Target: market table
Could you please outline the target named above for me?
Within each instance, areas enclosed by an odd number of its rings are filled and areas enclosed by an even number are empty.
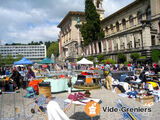
[[[47,78],[49,79],[44,79],[44,82],[50,82],[51,87],[51,91],[52,93],[59,92],[67,91],[68,89],[68,84],[67,86],[68,82],[68,79],[66,78],[55,79]],[[72,80],[72,85],[76,82],[77,78],[78,77],[72,77],[71,82]],[[72,86],[72,91],[76,91],[78,89],[74,89]]]

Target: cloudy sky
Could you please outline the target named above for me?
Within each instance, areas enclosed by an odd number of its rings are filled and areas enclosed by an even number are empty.
[[[0,40],[1,44],[17,42],[20,43],[28,43],[32,41],[49,41],[49,40],[53,41],[57,40],[58,36],[59,30],[57,27],[58,24],[68,12],[69,11],[84,11],[84,4],[85,0],[0,0]],[[105,10],[105,17],[111,14],[121,8],[125,6],[134,1],[135,0],[102,0],[104,1],[103,5]]]

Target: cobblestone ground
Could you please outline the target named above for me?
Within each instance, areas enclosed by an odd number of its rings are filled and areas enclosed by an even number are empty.
[[[5,117],[6,118],[10,117],[11,118],[16,118],[16,120],[45,120],[45,119],[41,113],[35,108],[36,113],[34,114],[31,113],[31,108],[34,108],[34,105],[32,104],[33,100],[32,98],[24,98],[25,94],[26,96],[26,91],[21,89],[19,93],[15,93],[15,107],[14,104],[14,95],[12,94],[4,94],[3,97],[3,102],[2,99],[2,95],[0,95],[0,108],[2,104],[2,109],[0,109],[1,113],[0,115],[4,118]],[[94,98],[101,99],[101,110],[100,115],[92,119],[95,120],[120,120],[122,117],[123,119],[122,112],[118,111],[119,112],[104,112],[102,108],[105,107],[117,107],[116,105],[116,101],[119,99],[121,99],[124,103],[130,107],[136,108],[140,107],[144,108],[141,103],[133,99],[125,98],[121,97],[116,94],[111,92],[112,91],[107,90],[104,88],[97,90],[92,90],[91,93],[91,97]],[[84,112],[84,106],[77,106],[74,114],[74,105],[72,105],[70,109],[67,111],[66,112],[67,116],[72,120],[91,120],[91,118],[87,116]],[[159,120],[160,116],[160,112],[159,107],[160,109],[160,103],[154,103],[154,104],[151,108],[151,112],[138,112],[137,114],[141,115],[143,120]],[[62,108],[63,110],[64,106],[63,101],[64,100],[68,97],[68,93],[66,92],[62,93],[52,94],[53,97],[58,98],[58,102]],[[1,118],[1,120],[5,120],[7,119],[3,119]]]

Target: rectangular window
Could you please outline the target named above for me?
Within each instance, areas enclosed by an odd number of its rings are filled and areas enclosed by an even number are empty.
[[[151,38],[152,42],[151,40],[153,46],[154,44],[155,46],[155,36],[152,36]]]

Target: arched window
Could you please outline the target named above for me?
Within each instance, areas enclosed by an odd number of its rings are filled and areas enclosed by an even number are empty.
[[[122,23],[123,29],[126,29],[126,20],[124,19],[123,18]]]
[[[116,27],[118,33],[119,30],[119,22],[116,22]]]
[[[130,27],[134,26],[133,16],[131,14],[129,18]]]
[[[110,25],[111,32],[113,32],[113,24]]]
[[[137,13],[138,23],[141,23],[142,19],[142,12],[138,11],[140,12]]]
[[[149,6],[146,11],[146,19],[149,20],[151,19],[151,10],[150,6]]]

